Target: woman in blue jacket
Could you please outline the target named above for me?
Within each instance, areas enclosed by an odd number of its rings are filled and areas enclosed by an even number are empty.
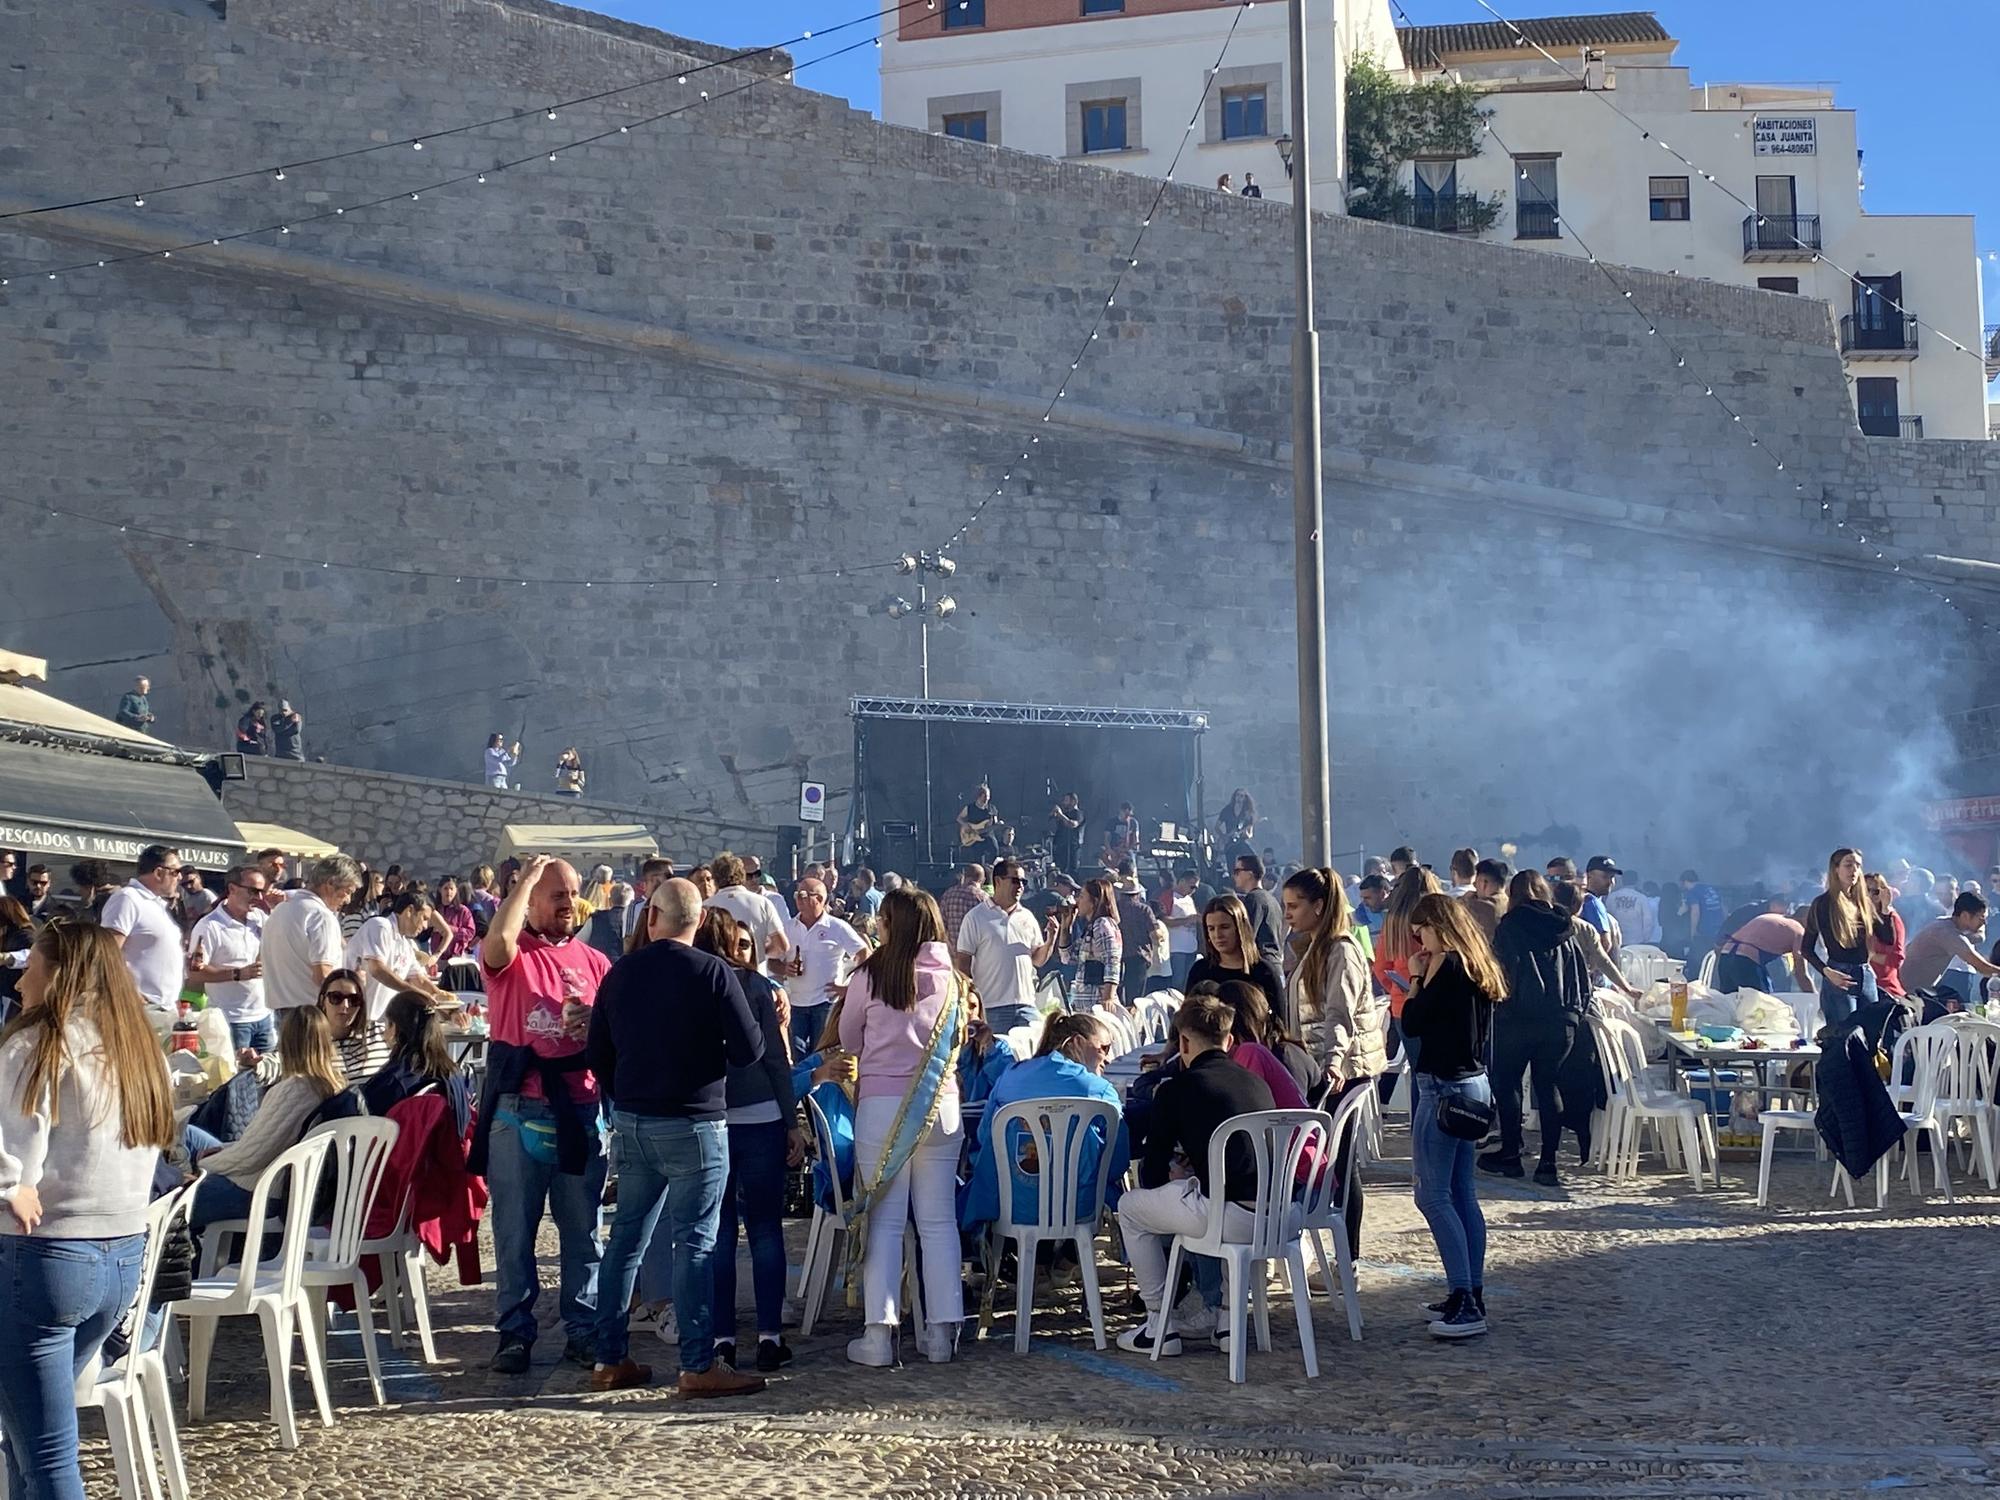
[[[961,1205],[961,1225],[976,1232],[999,1217],[999,1159],[992,1136],[992,1120],[1008,1105],[1037,1098],[1092,1098],[1119,1106],[1117,1091],[1100,1075],[1113,1041],[1108,1028],[1089,1011],[1054,1014],[1046,1024],[1036,1056],[1007,1069],[994,1084],[981,1122],[973,1155],[971,1177]],[[1104,1145],[1102,1131],[1094,1126],[1080,1158],[1077,1211],[1086,1215]],[[1115,1207],[1129,1159],[1129,1143],[1122,1116],[1113,1142],[1106,1207]],[[1017,1182],[1013,1206],[1016,1222],[1032,1222],[1036,1217],[1038,1188],[1030,1182]],[[1020,1127],[1007,1147],[1018,1154],[1029,1137]]]

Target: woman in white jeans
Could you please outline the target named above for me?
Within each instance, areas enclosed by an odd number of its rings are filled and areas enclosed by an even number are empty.
[[[939,908],[929,893],[907,886],[885,896],[879,913],[882,943],[853,973],[838,1024],[840,1046],[860,1059],[855,1129],[856,1192],[865,1213],[865,1255],[862,1274],[865,1333],[847,1345],[850,1361],[875,1367],[895,1364],[904,1226],[913,1211],[920,1238],[928,1332],[924,1352],[933,1363],[951,1359],[964,1309],[956,1209],[956,1167],[963,1138],[955,1062],[966,1031],[965,986],[954,970]]]

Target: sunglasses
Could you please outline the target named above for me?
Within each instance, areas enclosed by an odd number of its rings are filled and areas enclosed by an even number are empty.
[[[328,1003],[339,1005],[359,1005],[362,998],[357,994],[349,992],[329,992],[322,997]]]

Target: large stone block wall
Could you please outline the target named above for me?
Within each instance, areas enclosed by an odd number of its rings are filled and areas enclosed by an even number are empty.
[[[851,694],[917,691],[917,633],[880,615],[895,552],[944,543],[1011,467],[1016,476],[957,543],[959,617],[931,634],[938,696],[1205,708],[1211,785],[1251,784],[1285,825],[1297,776],[1290,603],[1288,209],[1169,187],[1133,269],[1122,260],[1155,188],[1134,178],[893,128],[770,76],[752,88],[548,163],[282,235],[0,292],[0,429],[11,496],[193,540],[173,545],[15,506],[8,643],[51,656],[59,692],[104,705],[143,666],[169,733],[216,744],[249,697],[288,695],[307,711],[311,752],[363,768],[471,777],[486,733],[525,730],[534,764],[577,742],[605,796],[680,816],[781,824],[802,776],[845,783]],[[1857,435],[1823,304],[1632,272],[1633,287],[1769,445],[1755,452],[1584,264],[1333,218],[1320,225],[1338,843],[1504,837],[1549,827],[1667,861],[1840,827],[1795,761],[1882,748],[1802,744],[1813,688],[1889,631],[1913,702],[1833,694],[1927,745],[1911,787],[1946,764],[1930,714],[1991,701],[1983,660],[1958,619],[1847,539],[1974,560],[1997,555],[1993,445],[1877,442]],[[471,0],[231,0],[226,15],[145,0],[76,0],[58,26],[34,0],[0,0],[0,37],[22,105],[0,116],[0,208],[323,153],[652,77],[669,80],[593,106],[295,172],[0,225],[0,260],[16,269],[275,222],[534,152],[751,81],[733,68],[671,78],[715,51],[558,7]],[[1050,423],[1039,411],[1122,269],[1120,292]],[[1983,587],[1978,569],[1913,560],[1907,570]],[[1779,697],[1742,712],[1715,684]]]
[[[656,808],[639,808],[314,763],[252,758],[246,762],[246,780],[225,784],[225,802],[233,818],[280,824],[336,842],[346,852],[379,868],[396,861],[427,879],[494,861],[503,830],[507,824],[642,824],[681,867],[726,848],[772,857],[777,849],[776,831],[672,818]]]

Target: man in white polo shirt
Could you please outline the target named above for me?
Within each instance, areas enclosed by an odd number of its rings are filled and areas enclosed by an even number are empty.
[[[265,999],[260,954],[265,913],[262,906],[266,877],[258,865],[246,865],[230,872],[224,901],[195,924],[189,939],[188,979],[203,982],[209,1002],[219,1010],[229,1024],[233,1049],[239,1053],[249,1048],[261,1056],[276,1051],[275,1027]]]
[[[1042,927],[1020,901],[1023,879],[1020,862],[1004,857],[993,864],[991,899],[967,912],[955,937],[955,960],[958,968],[972,979],[982,1001],[988,1027],[997,1034],[1031,1023],[1035,1015],[1035,973],[1056,949],[1060,927],[1053,914]]]
[[[820,879],[806,878],[795,889],[794,898],[798,915],[788,920],[787,932],[792,951],[781,964],[791,1001],[790,1034],[793,1058],[804,1058],[815,1049],[835,996],[835,986],[841,982],[843,962],[849,968],[868,952],[868,945],[850,924],[827,912],[828,892]]]
[[[167,845],[151,845],[139,853],[136,877],[113,893],[104,906],[100,923],[118,938],[127,967],[147,1005],[157,1011],[172,1011],[181,995],[185,978],[185,961],[181,931],[167,904],[179,883],[182,864],[178,850]]]
[[[273,1012],[317,1004],[319,986],[329,972],[340,965],[343,945],[337,913],[361,886],[361,874],[353,858],[337,854],[318,859],[307,868],[305,889],[293,891],[268,915],[263,929],[261,954],[266,1002]]]
[[[774,902],[758,890],[745,884],[745,864],[740,856],[725,850],[711,861],[710,870],[717,888],[703,905],[726,911],[751,932],[760,971],[775,979],[782,979],[784,965],[775,962],[788,952],[790,946],[785,926],[787,920]]]

